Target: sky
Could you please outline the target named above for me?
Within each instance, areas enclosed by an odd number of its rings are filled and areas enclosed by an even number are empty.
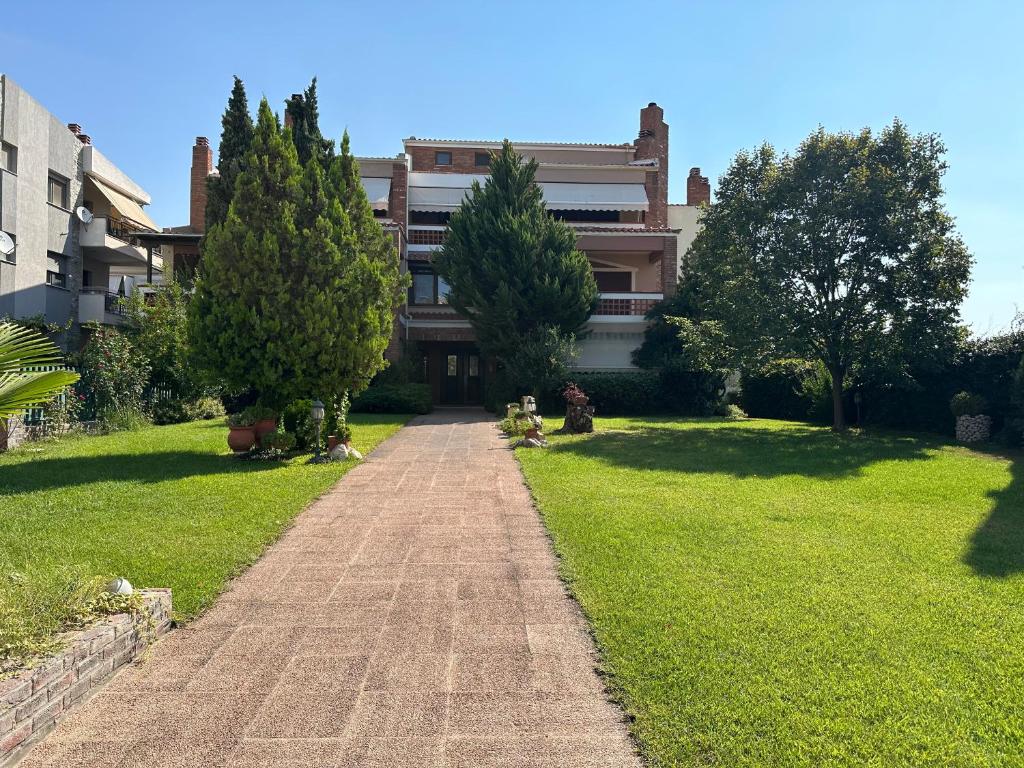
[[[233,74],[245,80],[252,109],[263,95],[280,112],[285,98],[318,77],[322,131],[337,138],[347,128],[357,155],[394,156],[405,137],[613,142],[633,141],[638,129],[639,109],[652,100],[663,106],[670,129],[670,202],[684,202],[686,172],[697,165],[714,185],[737,151],[767,143],[789,151],[820,124],[829,130],[879,129],[899,116],[914,133],[939,133],[947,148],[946,203],[977,263],[963,317],[977,335],[1004,331],[1024,302],[1024,77],[1024,1],[777,2],[689,0],[674,2],[405,2],[278,0],[274,2],[74,3],[8,2],[0,32],[0,68],[64,122],[78,122],[106,155],[153,196],[150,214],[162,227],[188,223],[188,173],[195,136],[208,136],[215,148]]]

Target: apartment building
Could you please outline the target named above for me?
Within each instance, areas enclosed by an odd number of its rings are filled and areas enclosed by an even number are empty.
[[[74,340],[83,323],[120,324],[118,287],[129,283],[159,280],[162,265],[158,251],[143,245],[136,236],[159,229],[144,210],[151,196],[100,152],[79,124],[64,124],[6,75],[0,74],[0,232],[0,284],[0,317],[39,318],[68,328]]]
[[[575,366],[582,370],[619,371],[632,369],[631,354],[641,343],[650,307],[675,290],[680,267],[679,259],[695,233],[699,206],[710,199],[708,180],[694,167],[687,181],[687,204],[674,207],[668,204],[669,130],[661,107],[653,102],[640,110],[638,136],[623,143],[512,142],[519,153],[538,162],[537,179],[550,212],[576,230],[578,248],[587,254],[600,292],[598,308],[589,319]],[[482,358],[469,322],[447,304],[448,286],[432,267],[432,255],[444,244],[449,217],[471,191],[472,181],[486,182],[492,152],[501,148],[501,142],[409,137],[394,157],[359,157],[361,179],[379,222],[394,238],[412,283],[404,304],[397,313],[389,358],[415,348],[438,405],[481,404],[488,375],[494,375],[493,363]],[[199,136],[192,150],[190,224],[168,232],[198,234],[205,230],[206,183],[214,168],[208,139]],[[199,259],[195,242],[164,249],[168,271],[187,273]]]

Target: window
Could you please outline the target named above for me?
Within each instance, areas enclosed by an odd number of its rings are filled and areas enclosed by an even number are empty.
[[[68,209],[68,180],[51,173],[48,183],[48,201],[52,204],[59,207]]]
[[[47,258],[46,284],[52,286],[62,288],[67,288],[67,258],[61,254],[48,251]]]
[[[12,173],[17,173],[17,147],[5,142],[0,142],[0,168],[8,171]]]
[[[487,152],[476,152],[475,154],[474,165],[478,167],[489,167],[491,163],[491,155]]]
[[[447,355],[446,368],[447,376],[454,377],[458,374],[458,355]]]
[[[449,151],[439,151],[435,153],[435,166],[452,166],[452,153]]]
[[[413,274],[412,294],[412,304],[434,304],[434,275],[431,273],[425,273],[422,272]]]
[[[632,291],[632,276],[630,272],[626,271],[608,271],[594,270],[595,281],[600,292],[627,292]]]
[[[446,281],[427,268],[420,267],[419,269],[412,272],[412,286],[410,290],[409,303],[416,305],[444,305],[448,303],[448,296],[450,292],[450,288]]]

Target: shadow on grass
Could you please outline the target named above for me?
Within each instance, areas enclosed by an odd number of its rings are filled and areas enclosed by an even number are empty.
[[[978,575],[1005,578],[1024,571],[1024,457],[1018,455],[1010,462],[1011,481],[1006,487],[992,494],[995,504],[989,515],[973,534],[965,560]]]
[[[87,485],[100,482],[156,483],[206,475],[268,471],[282,467],[281,463],[270,461],[246,461],[237,459],[230,455],[183,451],[167,451],[135,454],[116,454],[43,458],[5,467],[0,474],[0,497],[23,493]]]
[[[819,478],[839,478],[855,475],[869,464],[889,460],[920,460],[926,458],[925,450],[942,444],[925,438],[878,434],[855,434],[837,435],[826,429],[796,426],[773,430],[735,426],[731,429],[712,424],[682,429],[653,426],[622,432],[599,432],[586,439],[557,444],[550,449],[553,453],[570,453],[597,459],[610,465],[640,469],[695,473],[725,473],[739,478],[796,475]]]

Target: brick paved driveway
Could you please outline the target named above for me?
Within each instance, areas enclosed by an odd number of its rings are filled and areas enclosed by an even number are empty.
[[[224,594],[204,617],[157,644],[148,662],[123,672],[28,755],[21,768],[283,767],[412,766],[480,767],[495,766],[638,766],[617,709],[607,703],[593,666],[592,647],[583,622],[557,579],[555,558],[511,452],[482,412],[452,412],[418,418],[389,440],[297,518],[296,525]]]

